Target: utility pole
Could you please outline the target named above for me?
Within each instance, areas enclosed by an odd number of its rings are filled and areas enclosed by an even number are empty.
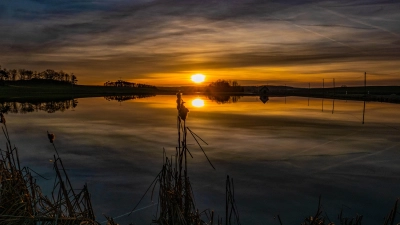
[[[367,94],[366,81],[366,73],[365,71],[364,78],[364,95],[366,98]]]

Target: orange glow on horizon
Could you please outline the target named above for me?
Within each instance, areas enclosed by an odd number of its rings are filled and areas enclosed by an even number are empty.
[[[332,78],[335,78],[337,88],[343,85],[348,86],[358,86],[363,85],[363,78],[364,72],[360,72],[358,63],[352,62],[346,62],[344,63],[332,63],[319,65],[285,66],[259,66],[240,68],[221,68],[211,69],[203,67],[190,70],[165,71],[153,73],[139,74],[133,74],[122,75],[122,79],[129,82],[147,84],[162,87],[199,86],[205,86],[219,79],[228,80],[235,80],[242,86],[253,86],[268,85],[283,86],[285,85],[295,87],[307,87],[311,82],[311,88],[322,87],[322,79],[325,78],[326,85],[332,86]],[[367,72],[368,80],[368,85],[390,85],[397,82],[395,77],[387,76],[378,76],[373,73],[374,69],[374,64],[369,64],[366,60],[364,69],[372,72]],[[119,78],[114,75],[105,78],[93,76],[79,76],[82,72],[77,72],[79,82],[77,84],[102,85],[106,80],[114,81]],[[191,80],[191,76],[198,74],[206,74],[206,79],[200,83],[195,83]],[[392,68],[393,61],[388,62],[381,62],[379,68],[385,67]],[[349,68],[347,72],[339,69],[343,67]],[[88,75],[90,71],[85,71]],[[388,71],[393,74],[396,72]],[[101,78],[101,82],[97,81]]]

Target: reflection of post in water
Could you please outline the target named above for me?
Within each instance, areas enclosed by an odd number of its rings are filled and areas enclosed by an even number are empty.
[[[322,98],[322,113],[324,110],[324,98]]]
[[[364,124],[365,115],[366,105],[366,101],[364,101],[363,110],[363,115],[362,124]]]
[[[333,99],[332,104],[332,115],[334,113],[335,99]]]
[[[286,101],[287,91],[287,87],[285,83],[285,88],[284,92],[285,96],[285,103],[286,105]]]
[[[310,97],[309,97],[311,92],[310,83],[309,84],[309,88],[308,91],[309,89],[308,94],[308,105],[309,107],[309,103]]]

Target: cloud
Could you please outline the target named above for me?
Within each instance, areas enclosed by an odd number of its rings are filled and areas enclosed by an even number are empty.
[[[177,73],[190,70],[286,66],[320,64],[331,62],[399,61],[399,51],[398,41],[400,14],[394,10],[399,4],[388,1],[376,4],[353,1],[349,3],[322,1],[293,1],[282,3],[278,1],[184,1],[163,0],[149,1],[72,1],[61,3],[43,0],[27,1],[23,4],[0,5],[0,10],[7,13],[0,18],[5,22],[0,28],[6,35],[0,36],[0,49],[8,57],[0,56],[0,63],[7,67],[28,67],[39,70],[50,67],[57,69],[73,69],[76,74],[85,74],[79,81],[94,82],[93,77],[108,77],[116,71],[128,71],[132,79],[149,77],[153,74],[168,73]],[[119,66],[112,69],[104,67],[107,63]]]

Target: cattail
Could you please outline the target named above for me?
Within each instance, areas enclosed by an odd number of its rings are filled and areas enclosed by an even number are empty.
[[[0,113],[0,123],[3,123],[5,126],[6,122],[5,118],[3,114],[4,113]]]
[[[177,105],[177,109],[179,110],[183,101],[182,98],[182,93],[180,92],[176,94],[177,96],[177,100],[176,101]]]
[[[53,142],[55,139],[55,135],[52,133],[48,133],[48,137],[50,141],[50,143],[54,143]]]
[[[179,112],[179,117],[183,120],[185,121],[188,115],[189,111],[189,109],[184,106],[185,101],[184,103],[183,101],[179,109],[178,114]]]

